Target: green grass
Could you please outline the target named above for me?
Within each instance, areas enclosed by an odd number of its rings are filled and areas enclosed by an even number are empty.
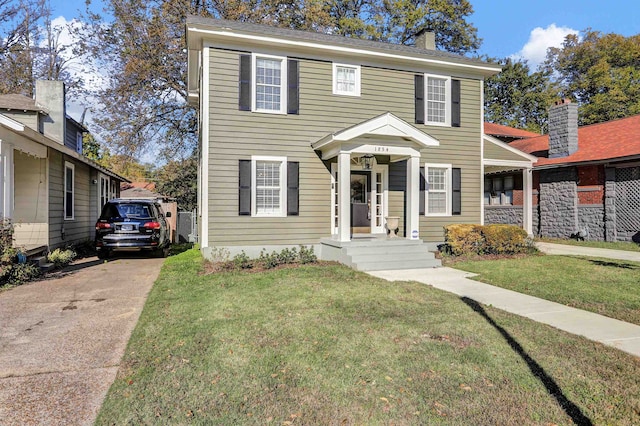
[[[494,285],[607,316],[640,325],[640,263],[635,262],[605,259],[553,255],[555,256],[531,256],[523,258],[456,262],[453,267],[478,274],[474,279]]]
[[[632,242],[616,242],[594,241],[579,241],[571,239],[542,238],[540,238],[535,240],[537,241],[560,244],[578,246],[599,248],[628,251],[640,252],[640,244]]]
[[[167,259],[129,343],[117,377],[108,394],[96,424],[250,424],[361,425],[368,424],[449,424],[454,425],[567,424],[583,415],[595,424],[640,424],[640,361],[624,353],[492,308],[472,307],[456,296],[413,282],[386,282],[338,265],[307,266],[255,274],[232,272],[199,275],[202,260],[195,249]]]

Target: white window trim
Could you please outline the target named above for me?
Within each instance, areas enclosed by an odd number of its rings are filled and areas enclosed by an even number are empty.
[[[63,212],[64,220],[70,221],[75,219],[75,164],[65,161],[64,166],[64,176],[63,199]],[[72,169],[72,179],[71,186],[72,202],[71,217],[67,216],[67,169]]]
[[[434,217],[443,217],[452,216],[452,164],[425,163],[425,178],[427,181],[425,184],[425,216]],[[446,197],[446,212],[442,213],[429,213],[429,190],[428,175],[429,168],[442,168],[446,169],[445,180],[446,187],[445,191]]]
[[[451,77],[449,76],[434,74],[425,74],[424,77],[424,106],[425,118],[424,116],[425,125],[439,126],[446,127],[451,127]],[[428,118],[428,82],[429,78],[434,78],[442,80],[445,80],[445,90],[446,94],[445,107],[445,122],[440,122],[430,121]]]
[[[333,86],[332,91],[334,95],[361,97],[361,65],[356,65],[340,63],[333,63],[332,70],[333,77],[332,81]],[[338,90],[337,85],[337,67],[343,67],[348,68],[355,69],[355,92],[342,91]]]
[[[287,157],[267,156],[251,156],[251,217],[287,217]],[[256,198],[257,194],[256,169],[256,164],[258,161],[279,162],[281,163],[280,168],[280,211],[278,212],[266,214],[266,213],[257,213],[257,202]]]
[[[287,114],[287,81],[288,83],[287,74],[287,57],[262,54],[252,53],[252,60],[251,79],[252,103],[251,107],[253,112],[276,114]],[[260,58],[276,60],[281,60],[281,74],[280,97],[280,110],[271,110],[259,109],[256,107],[257,85],[257,59]]]

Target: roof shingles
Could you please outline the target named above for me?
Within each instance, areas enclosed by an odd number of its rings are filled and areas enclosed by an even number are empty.
[[[550,165],[589,162],[629,158],[636,156],[640,157],[640,114],[631,117],[580,127],[578,131],[578,150],[569,156],[554,158],[548,158],[549,140],[548,135],[534,137],[515,141],[509,144],[522,151],[540,157],[535,167]]]

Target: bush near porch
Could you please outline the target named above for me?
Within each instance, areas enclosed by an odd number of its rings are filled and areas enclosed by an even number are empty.
[[[532,253],[536,251],[532,241],[525,230],[515,225],[494,224],[485,226],[472,224],[453,224],[444,227],[445,243],[442,251],[448,254],[456,256],[468,255]]]

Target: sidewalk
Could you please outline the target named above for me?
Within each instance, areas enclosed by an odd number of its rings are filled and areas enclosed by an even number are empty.
[[[476,275],[466,272],[446,267],[428,269],[373,271],[368,274],[391,281],[417,281],[453,293],[462,297],[467,297],[483,304],[488,305],[550,325],[554,327],[616,348],[636,356],[640,356],[640,326],[628,323],[542,299],[468,279]],[[601,253],[593,256],[604,257]]]
[[[554,243],[536,242],[536,245],[540,251],[550,255],[572,255],[605,258],[640,262],[640,252],[636,252],[598,248],[576,246],[559,244]]]

